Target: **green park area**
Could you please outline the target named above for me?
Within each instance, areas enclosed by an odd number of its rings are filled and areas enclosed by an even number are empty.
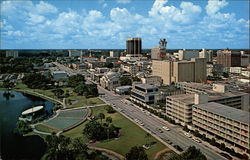
[[[77,95],[74,91],[73,93],[73,89],[69,87],[64,87],[66,88],[59,88],[61,89],[65,92],[63,93],[69,93],[69,96],[65,98],[66,106],[68,108],[75,108],[87,106],[102,104],[104,104],[104,102],[97,97],[87,98],[85,96]],[[55,89],[49,89],[45,90],[39,89],[29,89],[26,85],[22,83],[18,83],[15,87],[15,90],[20,91],[22,91],[21,90],[25,92],[26,89],[27,93],[37,96],[37,93],[47,96],[60,101],[63,102],[63,97],[59,97],[55,95],[54,90]],[[46,100],[46,96],[41,98],[45,98]],[[27,92],[29,91],[33,91],[31,92]],[[35,93],[33,93],[32,92],[35,92],[37,92]]]
[[[125,117],[119,113],[117,112],[110,114],[105,110],[105,106],[99,106],[97,107],[91,108],[92,112],[92,116],[98,117],[99,113],[104,113],[105,117],[111,117],[112,119],[112,123],[116,126],[121,128],[119,138],[101,141],[102,142],[97,142],[96,145],[98,147],[109,149],[121,154],[124,156],[133,146],[141,146],[147,143],[151,143],[153,144],[150,149],[146,150],[147,156],[148,154],[149,159],[153,159],[156,153],[165,148],[167,147],[150,135],[148,137],[146,132]],[[86,121],[80,125],[75,128],[63,133],[63,135],[68,137],[75,138],[82,138],[85,142],[89,142],[88,141],[87,137],[83,134],[83,130],[88,121]]]

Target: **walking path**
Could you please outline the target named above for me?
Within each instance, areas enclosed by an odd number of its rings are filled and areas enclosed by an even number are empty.
[[[91,145],[88,145],[88,148],[92,149],[106,152],[116,156],[117,157],[122,160],[126,159],[125,158],[124,156],[118,153],[108,149],[96,147]]]
[[[52,98],[43,94],[36,92],[32,90],[17,90],[25,93],[29,93],[33,95],[34,95],[34,94],[39,96],[40,97],[54,101],[59,103],[64,107],[62,108],[66,108],[66,107],[65,103],[62,102],[54,98]]]

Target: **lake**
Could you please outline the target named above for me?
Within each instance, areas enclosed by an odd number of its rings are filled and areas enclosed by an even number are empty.
[[[0,144],[1,142],[0,149],[0,154],[2,159],[40,159],[44,153],[46,148],[46,145],[41,137],[37,136],[28,136],[24,137],[15,135],[13,132],[15,128],[19,117],[23,111],[37,105],[44,105],[46,110],[51,113],[54,105],[53,103],[34,96],[26,95],[22,93],[16,92],[11,92],[15,97],[10,97],[8,101],[3,95],[4,91],[0,91]]]

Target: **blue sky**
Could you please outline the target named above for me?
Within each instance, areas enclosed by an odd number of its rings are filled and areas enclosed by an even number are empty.
[[[0,25],[1,29],[0,46],[1,49],[66,49],[70,48],[75,49],[120,49],[125,48],[125,42],[127,37],[142,37],[143,48],[151,48],[158,45],[159,38],[166,38],[168,42],[168,48],[172,49],[179,48],[206,48],[210,49],[217,48],[249,48],[249,4],[248,0],[212,0],[208,1],[204,0],[186,1],[176,0],[100,0],[53,0],[47,1],[12,0],[10,1],[1,1],[1,16]]]

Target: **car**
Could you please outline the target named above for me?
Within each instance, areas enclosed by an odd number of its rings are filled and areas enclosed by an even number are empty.
[[[195,137],[194,136],[193,140],[198,143],[201,143],[201,140]]]
[[[161,127],[167,131],[171,131],[170,130],[168,127],[165,126]]]
[[[186,132],[187,133],[183,134],[189,138],[193,137],[192,136],[191,134]]]
[[[158,131],[161,133],[163,133],[162,129],[158,128]]]
[[[144,123],[140,122],[139,124],[142,126],[144,126]]]
[[[184,150],[178,145],[174,145],[173,147],[179,151],[182,152]]]
[[[168,139],[164,140],[167,141],[165,142],[171,145],[173,143]]]

